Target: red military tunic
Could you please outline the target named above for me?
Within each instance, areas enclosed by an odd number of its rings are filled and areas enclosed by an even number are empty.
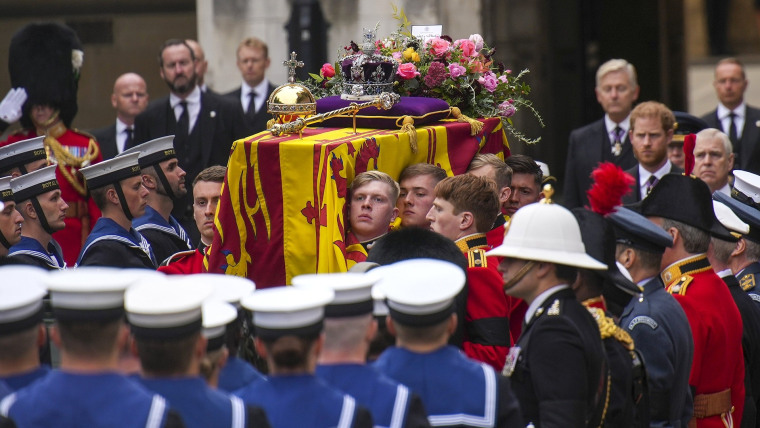
[[[60,187],[62,197],[69,206],[65,220],[65,229],[54,233],[53,237],[62,247],[64,259],[70,268],[75,265],[83,244],[95,223],[101,216],[100,211],[87,193],[83,178],[76,167],[64,166],[65,159],[60,159],[56,171],[56,177]],[[48,136],[54,138],[67,153],[80,159],[88,153],[95,154],[91,164],[102,161],[99,147],[93,137],[68,129],[60,122],[48,128]],[[0,146],[31,138],[37,137],[35,130],[22,130],[13,134],[4,142]],[[48,158],[51,162],[55,161],[55,155],[47,137],[45,141]],[[95,148],[90,148],[93,143]]]
[[[468,259],[467,280],[468,284],[463,346],[464,353],[470,358],[487,363],[500,373],[503,368],[508,350],[512,343],[509,327],[509,313],[510,303],[503,290],[503,281],[502,276],[497,270],[498,261],[494,258],[485,256],[485,252],[489,249],[485,234],[475,234],[459,239],[456,243]]]
[[[518,340],[521,334],[522,324],[528,305],[521,299],[509,296],[507,296],[509,307],[509,319],[516,321],[510,323],[510,332],[513,344]],[[486,237],[489,249],[495,248],[501,245],[507,230],[509,220],[509,216],[500,213],[492,229],[486,233]],[[496,268],[502,259],[501,257],[495,257],[496,261],[494,265]]]
[[[207,270],[204,264],[204,254],[208,247],[204,247],[188,251],[178,252],[171,256],[166,262],[168,264],[160,266],[157,270],[160,272],[170,275],[195,274],[207,272]]]
[[[728,289],[720,277],[716,275],[704,254],[700,254],[679,261],[666,268],[661,274],[667,290],[682,306],[690,324],[694,345],[694,354],[689,383],[697,391],[694,400],[694,412],[698,428],[723,428],[729,417],[728,413],[714,414],[704,411],[708,401],[714,406],[721,402],[727,403],[723,408],[733,406],[732,418],[734,427],[740,426],[745,398],[744,379],[745,374],[742,343],[742,333],[743,329],[741,317]]]

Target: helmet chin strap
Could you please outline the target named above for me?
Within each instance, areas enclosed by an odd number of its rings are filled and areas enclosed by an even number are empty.
[[[1,231],[0,234],[0,244],[6,248],[6,249],[10,249],[11,245]]]
[[[511,288],[524,278],[524,277],[532,268],[536,266],[536,261],[529,261],[524,264],[522,268],[509,280],[503,285],[503,289],[506,291]]]
[[[41,225],[46,232],[52,235],[55,231],[51,228],[47,220],[46,215],[41,206],[37,197],[35,196],[30,199],[30,200],[36,212]]]
[[[130,210],[122,189],[121,181],[114,184],[114,188],[118,197],[123,211],[126,217],[130,221],[134,220]]]

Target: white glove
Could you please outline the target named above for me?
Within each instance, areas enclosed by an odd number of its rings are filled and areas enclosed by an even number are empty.
[[[14,123],[20,119],[22,115],[22,108],[24,103],[27,99],[27,94],[24,88],[19,87],[10,90],[3,100],[0,103],[0,120],[10,124]]]

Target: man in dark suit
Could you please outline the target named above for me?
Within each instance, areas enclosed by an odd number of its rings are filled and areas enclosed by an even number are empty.
[[[134,123],[136,116],[144,111],[147,107],[149,98],[145,81],[141,76],[135,73],[125,73],[116,79],[111,97],[111,103],[117,114],[116,122],[112,125],[92,131],[100,146],[103,159],[110,159],[124,151],[126,147],[131,145],[134,138]]]
[[[575,130],[570,134],[565,173],[563,197],[564,205],[569,208],[580,207],[589,204],[585,193],[592,184],[590,175],[600,162],[610,161],[626,169],[636,164],[628,135],[630,127],[630,113],[639,93],[635,67],[623,59],[612,59],[601,65],[597,71],[595,92],[598,101],[606,113],[604,118]]]
[[[135,136],[133,146],[150,140],[168,135],[175,135],[174,144],[178,160],[187,173],[186,180],[191,182],[200,171],[211,165],[227,165],[232,142],[244,136],[243,121],[239,111],[234,104],[216,94],[203,93],[197,85],[197,78],[193,51],[183,39],[171,39],[164,43],[159,56],[160,74],[171,90],[170,95],[151,102],[146,110],[135,118]],[[191,198],[186,195],[183,200],[175,203],[174,215],[190,233],[197,232],[192,219]],[[191,238],[197,243],[197,234]]]
[[[728,135],[732,143],[735,156],[735,165],[737,169],[745,170],[755,173],[760,173],[760,150],[758,142],[760,142],[760,109],[748,106],[744,100],[744,94],[748,86],[744,66],[737,58],[724,58],[716,64],[714,85],[719,102],[718,107],[702,117],[711,127],[721,130]]]
[[[208,62],[205,57],[205,52],[199,43],[192,39],[186,39],[185,41],[191,48],[195,57],[195,68],[197,79],[197,84],[203,93],[210,91],[205,82],[205,75],[208,68]],[[214,93],[216,92],[212,91],[210,92]]]
[[[246,137],[267,129],[266,123],[272,117],[267,111],[266,101],[275,88],[264,75],[271,62],[266,43],[259,39],[251,37],[244,40],[239,44],[237,51],[237,64],[243,79],[241,87],[224,95],[237,104],[245,118]]]
[[[673,137],[674,131],[675,117],[671,110],[661,103],[653,101],[649,101],[640,104],[631,112],[630,119],[631,129],[629,135],[638,164],[625,171],[634,177],[635,181],[632,187],[632,191],[623,197],[623,204],[633,203],[641,200],[649,194],[663,176],[670,173],[683,173],[683,170],[673,165],[668,158],[667,148]]]

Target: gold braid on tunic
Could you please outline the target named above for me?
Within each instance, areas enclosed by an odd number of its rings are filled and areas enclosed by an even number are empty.
[[[81,158],[70,153],[56,138],[65,133],[66,128],[62,121],[58,121],[58,111],[56,111],[48,121],[44,125],[46,132],[44,141],[49,161],[52,157],[58,163],[61,173],[77,192],[82,196],[87,196],[87,191],[86,184],[78,178],[79,173],[78,169],[89,165],[100,153],[98,145],[94,139],[90,138],[86,153]],[[51,126],[52,122],[58,122]]]
[[[622,344],[627,350],[632,351],[634,348],[634,342],[630,335],[616,324],[612,318],[606,316],[606,315],[602,309],[590,307],[587,308],[597,322],[602,339],[612,337]]]

